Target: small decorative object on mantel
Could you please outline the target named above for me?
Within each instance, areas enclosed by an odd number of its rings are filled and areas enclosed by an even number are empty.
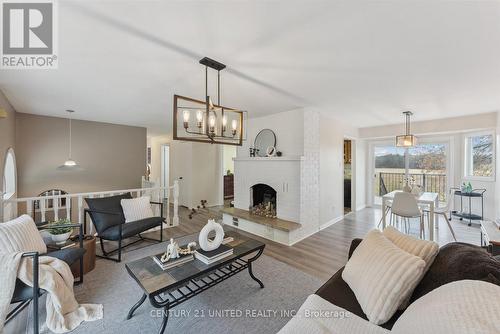
[[[249,151],[250,157],[255,157],[255,148],[251,147],[250,146]]]
[[[276,156],[281,157],[282,156],[282,152],[280,151],[276,151]]]
[[[224,238],[224,230],[220,223],[216,223],[214,219],[209,219],[207,224],[201,229],[199,236],[199,244],[202,250],[207,251],[211,251],[217,249],[221,244]],[[214,240],[210,240],[208,237],[209,233],[213,231],[216,233]]]
[[[274,146],[269,146],[266,151],[266,153],[267,157],[271,157],[275,156],[276,150]]]

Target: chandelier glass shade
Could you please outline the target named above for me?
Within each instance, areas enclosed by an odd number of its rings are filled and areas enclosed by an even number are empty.
[[[69,151],[68,158],[63,164],[58,167],[59,170],[81,170],[81,168],[76,162],[76,161],[71,158],[72,154],[72,114],[75,112],[72,110],[66,110],[69,114]]]
[[[243,132],[244,111],[226,107],[220,105],[220,71],[225,68],[225,65],[206,57],[199,61],[205,68],[205,100],[199,100],[188,97],[178,95],[174,95],[173,118],[173,139],[178,140],[242,146]],[[208,94],[208,67],[217,70],[217,104],[214,104],[211,98]]]
[[[405,134],[396,136],[396,146],[399,147],[412,147],[417,145],[417,137],[410,133],[410,118],[413,113],[409,111],[402,112],[405,116]]]

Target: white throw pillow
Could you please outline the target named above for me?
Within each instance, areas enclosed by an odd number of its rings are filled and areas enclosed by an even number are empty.
[[[439,251],[439,245],[433,241],[418,239],[412,236],[402,233],[393,227],[389,226],[383,230],[383,235],[399,248],[409,253],[419,257],[425,261],[426,265],[421,275],[418,280],[419,283],[433,262]],[[408,306],[413,290],[412,290],[400,306],[400,309],[404,309]]]
[[[46,254],[47,249],[42,237],[36,226],[36,225],[31,217],[25,214],[13,220],[4,223],[0,223],[0,253],[24,252],[35,251],[39,252],[41,254]]]
[[[400,334],[421,334],[428,333],[451,334],[470,334],[474,333],[489,334],[495,334],[500,333],[500,287],[491,283],[475,280],[462,280],[443,285],[420,298],[411,304],[396,322],[393,327],[391,333]]]
[[[425,261],[419,257],[408,253],[397,247],[378,230],[374,229],[368,233],[353,254],[343,270],[342,277],[352,290],[368,319],[375,324],[383,324],[391,318],[401,304],[414,289],[418,283],[425,266]]]
[[[147,196],[140,197],[131,199],[122,199],[120,203],[122,207],[126,223],[148,218],[153,217],[153,213],[150,202],[150,198],[151,197]]]

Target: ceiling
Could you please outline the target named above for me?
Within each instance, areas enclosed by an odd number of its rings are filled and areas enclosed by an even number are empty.
[[[303,107],[314,107],[358,127],[364,127],[403,122],[401,112],[408,109],[415,112],[414,120],[424,120],[500,110],[500,2],[382,1],[118,1],[66,1],[59,1],[59,68],[55,70],[0,70],[0,87],[18,112],[65,117],[64,109],[76,109],[75,118],[148,127],[150,135],[169,133],[171,126],[173,95],[178,94],[202,99],[204,94],[204,71],[197,61],[206,55],[229,66],[222,73],[222,101],[225,106],[246,109],[252,117]],[[209,82],[215,87],[215,75]]]

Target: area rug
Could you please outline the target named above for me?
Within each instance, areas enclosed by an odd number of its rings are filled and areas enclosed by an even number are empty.
[[[260,333],[275,333],[285,325],[309,294],[314,293],[323,282],[290,266],[263,254],[253,265],[253,273],[266,285],[263,289],[249,276],[248,271],[243,271],[212,288],[179,305],[171,310],[166,333]],[[72,333],[157,333],[161,323],[161,315],[150,305],[148,300],[136,311],[132,319],[126,321],[126,316],[129,310],[141,297],[142,291],[126,272],[125,263],[163,251],[165,246],[157,244],[126,253],[121,264],[98,259],[95,269],[86,275],[83,285],[75,287],[75,293],[79,303],[102,303],[104,307],[104,319],[94,322],[84,323]],[[44,324],[41,333],[49,333]],[[45,317],[41,315],[42,323]]]

